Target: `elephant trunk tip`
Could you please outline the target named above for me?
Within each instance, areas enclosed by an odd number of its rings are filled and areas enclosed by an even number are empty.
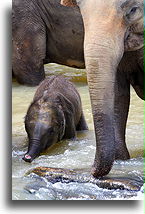
[[[95,168],[97,167],[92,167],[91,174],[96,178],[100,178],[104,176],[108,175],[112,167],[112,165],[110,166],[105,168],[99,169]]]
[[[27,162],[31,163],[33,159],[32,158],[29,154],[25,154],[23,158],[22,159],[26,162]]]

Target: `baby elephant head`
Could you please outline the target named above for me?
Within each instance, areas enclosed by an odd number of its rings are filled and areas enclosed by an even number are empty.
[[[27,114],[25,118],[25,128],[28,135],[29,143],[28,147],[28,151],[24,156],[23,160],[27,162],[32,162],[36,157],[40,155],[40,153],[58,141],[62,139],[65,131],[65,120],[63,112],[60,106],[54,106],[49,103],[43,101],[38,101],[38,102],[31,104],[28,110]]]

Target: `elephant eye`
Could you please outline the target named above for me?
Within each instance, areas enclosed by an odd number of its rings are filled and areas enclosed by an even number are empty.
[[[134,14],[135,16],[135,14],[139,8],[136,6],[134,7],[130,10],[127,12],[126,16],[129,20]]]
[[[130,14],[133,14],[137,11],[138,7],[134,7],[130,10]]]
[[[137,6],[132,7],[127,13],[126,12],[125,18],[127,22],[127,23],[131,23],[137,20],[138,20],[138,17],[139,19],[142,15],[141,8]]]

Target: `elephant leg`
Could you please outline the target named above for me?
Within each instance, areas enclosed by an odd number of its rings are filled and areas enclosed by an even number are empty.
[[[137,67],[136,72],[133,72],[131,73],[129,79],[130,77],[130,83],[134,89],[137,95],[143,100],[145,100],[144,91],[144,71],[142,69],[138,68]]]
[[[44,32],[35,32],[35,30],[31,29],[31,32],[23,32],[19,31],[16,33],[18,34],[13,36],[13,57],[12,62],[13,72],[15,77],[19,83],[28,85],[32,86],[37,85],[45,78],[44,67],[44,62],[46,51],[46,40]]]
[[[80,120],[76,128],[77,131],[86,130],[88,130],[88,128],[83,112],[80,119]]]
[[[74,121],[73,117],[70,116],[72,115],[67,115],[66,122],[65,133],[63,137],[64,139],[68,139],[75,138],[76,134],[75,124]]]
[[[123,72],[118,71],[117,74],[116,82],[115,87],[115,98],[114,117],[115,117],[114,120],[115,126],[114,124],[115,130],[115,159],[125,160],[130,158],[130,156],[126,146],[125,139],[126,124],[128,115],[130,100],[130,84],[125,75]]]

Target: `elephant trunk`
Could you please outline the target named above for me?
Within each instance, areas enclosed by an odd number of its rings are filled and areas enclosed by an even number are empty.
[[[28,150],[28,152],[24,155],[23,160],[27,162],[31,162],[30,163],[38,156],[39,156],[41,149],[40,140],[38,139],[30,139]]]
[[[114,105],[115,95],[114,91],[115,85],[117,67],[124,51],[119,50],[119,47],[117,43],[113,41],[111,37],[106,39],[105,36],[100,38],[98,35],[93,36],[91,31],[91,36],[86,34],[84,46],[85,56],[85,60],[87,72],[87,76],[90,94],[91,101],[94,120],[94,126],[96,137],[96,154],[94,163],[92,173],[95,177],[99,177],[108,174],[111,169],[115,158],[115,142],[114,119]],[[102,33],[98,32],[102,35],[106,35],[106,31]]]

